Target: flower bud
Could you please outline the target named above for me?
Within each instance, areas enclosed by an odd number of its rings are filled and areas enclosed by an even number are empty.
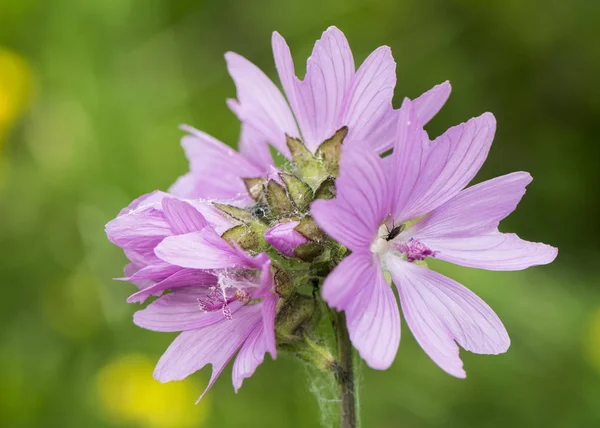
[[[265,238],[269,244],[270,244],[281,253],[289,257],[294,257],[294,252],[295,248],[308,242],[307,238],[294,229],[301,223],[298,221],[289,221],[291,222],[280,223],[269,229],[265,234]]]

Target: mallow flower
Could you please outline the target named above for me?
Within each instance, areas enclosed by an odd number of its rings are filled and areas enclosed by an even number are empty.
[[[388,47],[377,48],[357,69],[347,41],[339,29],[330,26],[316,42],[302,80],[297,77],[288,44],[277,32],[272,35],[273,53],[283,92],[257,67],[236,53],[226,53],[227,66],[237,88],[237,99],[227,102],[241,122],[239,153],[205,133],[187,126],[182,143],[190,162],[190,172],[179,178],[167,193],[157,191],[137,199],[105,227],[109,240],[123,249],[130,262],[125,277],[139,288],[127,301],[143,302],[151,296],[158,298],[134,315],[134,323],[149,330],[181,332],[160,360],[154,374],[159,381],[180,380],[208,364],[213,365],[209,388],[233,358],[233,383],[236,391],[270,353],[274,359],[278,350],[292,353],[319,370],[321,381],[338,383],[339,400],[319,400],[322,405],[340,402],[341,427],[356,427],[352,343],[371,368],[386,369],[393,363],[400,341],[400,311],[390,282],[396,285],[404,318],[423,350],[443,369],[456,377],[465,377],[458,345],[476,353],[497,354],[508,350],[508,333],[492,309],[464,286],[427,268],[426,261],[434,258],[469,267],[497,270],[516,270],[551,262],[556,257],[557,249],[498,231],[499,222],[515,209],[532,177],[520,171],[466,188],[487,157],[497,124],[489,113],[452,128],[432,142],[422,128],[438,112],[450,94],[449,82],[442,83],[414,100],[406,99],[398,111],[391,104],[395,81],[395,64]],[[269,145],[289,160],[276,168]],[[336,347],[321,332],[325,325],[333,327]],[[391,156],[380,157],[392,148]]]
[[[275,292],[270,258],[264,253],[250,255],[237,244],[226,241],[226,230],[237,227],[235,223],[219,212],[214,206],[202,201],[184,201],[161,192],[155,192],[135,201],[105,227],[109,240],[124,249],[132,262],[127,269],[130,275],[127,279],[137,284],[140,290],[128,298],[129,302],[142,302],[150,296],[161,296],[144,309],[135,313],[134,322],[143,328],[166,332],[177,331],[181,332],[162,357],[155,370],[154,377],[162,382],[183,379],[208,364],[212,364],[212,375],[204,395],[216,380],[229,361],[237,354],[233,367],[233,386],[238,391],[244,378],[249,377],[262,362],[267,351],[276,359],[274,321],[278,297]],[[191,253],[184,248],[189,239],[204,247],[195,246]]]
[[[339,175],[335,184],[337,195],[333,200],[315,201],[311,208],[314,219],[331,237],[352,251],[324,280],[323,297],[330,306],[345,311],[351,341],[371,368],[387,369],[394,359],[400,342],[400,315],[395,296],[385,276],[388,272],[397,289],[404,318],[420,346],[434,362],[451,375],[465,377],[458,345],[472,352],[482,354],[500,354],[508,349],[510,341],[504,326],[490,307],[471,291],[449,278],[429,269],[423,264],[427,259],[434,258],[469,267],[493,270],[519,270],[552,262],[557,254],[557,249],[544,244],[525,241],[511,233],[500,233],[497,224],[515,209],[532,179],[527,172],[516,172],[486,181],[465,189],[485,161],[495,133],[496,121],[489,112],[452,128],[432,142],[424,132],[413,101],[405,100],[398,115],[393,155],[382,159],[375,152],[346,147],[342,152]]]
[[[269,77],[255,65],[240,55],[229,51],[225,56],[228,70],[237,88],[237,99],[228,99],[228,105],[242,122],[238,153],[212,136],[188,126],[181,126],[189,135],[183,136],[182,145],[190,163],[190,171],[178,179],[168,192],[184,198],[201,198],[228,200],[241,206],[250,202],[253,190],[265,180],[275,178],[278,172],[270,152],[269,144],[291,161],[294,153],[289,146],[290,137],[301,142],[314,156],[319,157],[318,148],[344,128],[344,144],[368,147],[382,153],[390,148],[394,137],[397,113],[392,106],[393,93],[396,82],[396,65],[389,47],[382,46],[373,51],[357,69],[348,41],[340,29],[331,26],[316,43],[306,65],[306,76],[301,80],[297,77],[288,44],[278,32],[273,33],[272,46],[275,63],[285,97]],[[450,84],[444,81],[414,100],[415,110],[422,124],[426,124],[443,106],[450,94]],[[323,175],[314,171],[313,184]]]

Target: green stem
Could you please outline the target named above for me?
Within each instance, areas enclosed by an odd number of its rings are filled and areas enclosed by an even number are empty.
[[[346,324],[346,318],[343,312],[336,313],[335,322],[335,328],[337,344],[337,350],[338,366],[336,372],[336,378],[339,387],[340,403],[340,428],[356,428],[357,425],[356,414],[353,363],[353,349],[350,340]]]

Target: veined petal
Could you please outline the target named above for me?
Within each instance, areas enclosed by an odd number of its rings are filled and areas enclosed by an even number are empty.
[[[263,299],[262,308],[263,328],[263,332],[265,343],[265,350],[270,353],[273,359],[277,358],[275,332],[275,326],[276,306],[278,302],[278,295],[272,292]]]
[[[160,296],[165,290],[194,285],[209,286],[217,283],[217,278],[212,274],[208,272],[194,269],[184,269],[171,265],[167,265],[178,270],[173,273],[166,278],[131,295],[127,300],[128,303],[138,302],[142,302],[150,296]]]
[[[202,230],[207,225],[207,221],[198,210],[188,203],[174,198],[164,198],[162,201],[163,212],[167,220],[171,226],[175,234],[183,234]]]
[[[487,113],[452,128],[432,142],[421,139],[410,141],[414,145],[410,150],[412,154],[411,158],[414,163],[410,169],[411,173],[418,176],[406,203],[401,212],[395,212],[395,220],[399,222],[405,221],[420,217],[438,207],[458,194],[473,178],[485,160],[489,151],[495,131],[496,123],[492,114]],[[392,164],[392,169],[400,169],[401,165]],[[395,143],[399,144],[400,138]]]
[[[169,191],[176,196],[184,198],[230,199],[244,197],[249,198],[242,178],[259,176],[264,172],[234,150],[223,143],[207,134],[188,126],[181,127],[192,135],[182,137],[182,145],[190,164],[190,173],[179,178]]]
[[[197,269],[215,269],[231,267],[244,264],[244,260],[239,255],[236,250],[232,247],[215,232],[209,226],[198,232],[194,232],[182,235],[173,236],[166,238],[156,247],[155,252],[157,257],[169,263],[186,268]]]
[[[255,305],[250,305],[239,309],[231,320],[226,319],[197,330],[185,331],[176,338],[159,361],[154,372],[155,379],[164,382],[175,380],[181,380],[208,364],[213,365],[211,378],[206,389],[199,399],[203,397],[216,380],[229,361],[260,322],[260,308]]]
[[[451,86],[448,80],[438,85],[437,85],[414,100],[413,103],[419,122],[424,126],[437,114],[447,101],[451,92]]]
[[[557,248],[541,243],[526,241],[511,233],[504,234],[497,231],[487,235],[469,236],[458,238],[431,238],[422,240],[423,243],[436,252],[436,258],[463,266],[498,271],[507,271],[522,270],[533,266],[549,264],[555,259],[558,253]]]
[[[324,230],[332,237],[353,251],[370,248],[380,225],[387,215],[389,211],[388,185],[386,179],[381,158],[370,150],[363,150],[356,147],[344,149],[340,160],[340,174],[336,182],[337,199],[325,201],[319,200],[313,203],[311,207],[313,217],[319,225]]]
[[[196,330],[216,323],[224,320],[228,321],[222,311],[205,312],[201,310],[198,302],[198,298],[203,296],[202,291],[206,293],[207,287],[194,285],[178,288],[173,292],[161,297],[153,302],[144,309],[136,312],[134,315],[134,323],[139,326],[149,330],[165,332]],[[234,301],[227,306],[234,319],[237,315],[237,311],[244,305],[238,301]]]
[[[525,188],[532,180],[530,174],[523,172],[516,172],[488,180],[463,190],[456,196],[434,210],[411,229],[411,236],[417,239],[462,237],[485,234],[497,230],[499,222],[516,209],[517,205],[525,193]]]
[[[349,130],[347,138],[348,144],[364,144],[371,139],[373,131],[377,129],[385,118],[386,113],[392,108],[392,101],[394,89],[396,82],[396,64],[392,56],[390,48],[386,46],[382,46],[371,53],[359,68],[353,80],[344,104],[344,109],[340,123],[347,126]]]
[[[313,51],[307,62],[306,75],[303,81],[298,80],[295,76],[294,66],[289,49],[283,38],[276,32],[273,36],[273,50],[277,69],[286,94],[298,121],[305,144],[313,153],[321,143],[332,136],[342,126],[339,121],[345,97],[351,85],[355,69],[353,57],[347,40],[342,32],[335,27],[329,27],[315,44]]]
[[[164,197],[169,195],[167,193],[157,190],[150,193],[145,194],[137,198],[133,201],[126,207],[120,211],[119,216],[122,215],[127,214],[143,206],[149,205],[161,202]]]
[[[436,209],[410,229],[410,237],[417,239],[436,252],[436,258],[465,266],[494,270],[519,270],[538,265],[547,264],[553,261],[557,255],[557,249],[546,244],[524,241],[514,234],[503,234],[498,231],[498,223],[514,210],[525,192],[525,188],[531,181],[531,176],[524,172],[517,172],[489,180],[462,191],[455,197]]]
[[[462,378],[466,376],[456,343],[469,351],[480,354],[498,354],[506,351],[511,343],[504,326],[491,308],[476,295],[458,283],[438,273],[418,265],[406,262],[395,256],[387,254],[385,261],[386,267],[390,272],[399,292],[402,309],[405,319],[417,341],[423,349],[436,364],[451,375]]]
[[[257,324],[255,328],[244,343],[234,362],[232,374],[232,381],[236,394],[241,387],[244,379],[253,375],[257,367],[264,361],[264,357],[267,351],[266,338],[264,329],[262,325]]]
[[[443,106],[449,97],[451,89],[450,83],[447,81],[437,85],[417,98],[412,101],[416,116],[419,122],[420,126],[425,126]],[[397,131],[399,110],[394,110],[391,104],[388,109],[381,118],[376,126],[372,127],[369,143],[377,153],[381,154],[393,148],[397,137],[396,133]]]
[[[383,275],[377,256],[369,252],[354,253],[344,259],[325,280],[323,288],[323,296],[330,306],[346,312],[347,323],[351,340],[369,366],[376,369],[387,369],[392,364],[398,349],[400,338],[400,320],[397,302],[392,290]]]
[[[120,215],[108,223],[105,228],[109,241],[118,246],[125,249],[131,249],[140,252],[144,252],[151,249],[163,239],[173,233],[172,229],[169,223],[166,219],[162,211],[149,206],[145,206],[136,209],[125,214]]]
[[[386,163],[386,170],[388,174],[391,192],[392,208],[392,218],[396,219],[402,216],[410,202],[419,179],[421,158],[423,145],[428,143],[427,135],[423,131],[416,114],[416,110],[413,102],[406,98],[399,110],[394,151]]]
[[[204,218],[213,229],[220,235],[230,228],[238,224],[217,208],[209,201],[198,199],[200,200],[188,200],[187,202],[195,208]],[[231,205],[238,206],[245,206],[243,200],[230,200]]]
[[[133,276],[143,269],[133,261],[125,266],[124,271],[125,278],[115,278],[115,280],[129,281],[138,287],[139,290],[142,290],[153,285],[155,281],[144,278],[136,278]]]
[[[274,84],[259,68],[243,57],[233,52],[228,52],[225,56],[229,72],[236,85],[238,104],[234,111],[241,121],[251,126],[262,135],[285,156],[290,156],[286,143],[285,134],[298,138],[299,134],[294,118],[282,94]]]
[[[267,174],[271,166],[275,166],[269,147],[267,139],[258,131],[251,126],[246,124],[242,124],[238,148],[239,151],[243,156],[252,161],[252,163],[265,172],[261,176]]]

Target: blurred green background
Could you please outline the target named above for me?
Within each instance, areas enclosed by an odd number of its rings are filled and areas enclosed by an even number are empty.
[[[498,131],[491,154],[477,181],[517,170],[530,171],[535,178],[518,210],[502,226],[526,238],[560,247],[556,263],[522,272],[493,273],[439,264],[435,266],[474,290],[496,309],[511,334],[513,346],[506,355],[491,357],[462,353],[469,378],[457,381],[436,367],[418,347],[405,325],[399,355],[390,371],[379,372],[363,367],[360,393],[363,427],[600,427],[600,272],[597,265],[600,222],[598,119],[600,115],[600,1],[509,0],[499,1],[457,0],[312,0],[275,2],[264,0],[0,0],[0,276],[3,288],[0,306],[0,427],[307,427],[318,426],[318,407],[303,366],[288,356],[264,363],[236,396],[231,386],[229,368],[199,407],[193,404],[208,379],[209,368],[182,382],[161,385],[150,378],[153,366],[175,335],[142,331],[130,322],[136,306],[124,303],[133,286],[110,280],[120,275],[125,260],[120,250],[107,242],[102,228],[132,198],[155,189],[165,189],[188,167],[179,144],[179,123],[189,123],[235,145],[240,127],[224,102],[236,92],[226,70],[222,54],[230,49],[248,57],[275,79],[269,34],[276,29],[287,38],[300,71],[316,39],[327,26],[336,25],[346,32],[358,63],[380,44],[391,46],[398,65],[397,105],[403,96],[413,97],[449,78],[454,92],[445,108],[428,127],[431,135],[485,111],[492,111],[498,119]]]

